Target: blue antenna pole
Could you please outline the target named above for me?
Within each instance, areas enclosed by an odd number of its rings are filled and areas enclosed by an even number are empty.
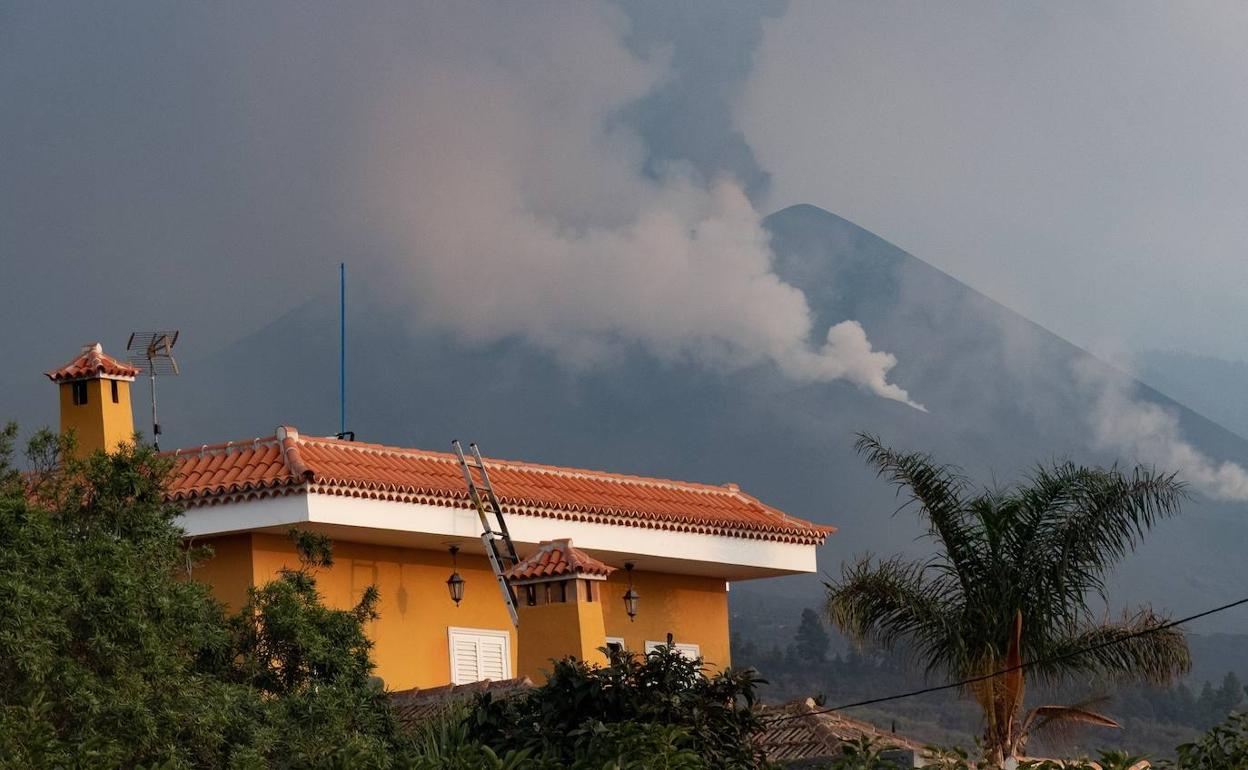
[[[345,321],[345,261],[340,266],[340,425],[339,438],[346,438],[346,399],[345,395],[346,385],[346,362],[345,352],[346,344]]]

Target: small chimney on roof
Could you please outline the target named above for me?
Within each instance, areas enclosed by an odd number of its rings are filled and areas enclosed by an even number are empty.
[[[133,440],[134,429],[130,398],[130,386],[139,372],[137,368],[105,354],[100,342],[91,342],[83,346],[79,354],[65,365],[44,374],[58,385],[60,401],[60,426],[62,434],[73,432],[76,440],[75,456],[84,457],[96,451],[112,452],[123,443]]]
[[[605,665],[607,660],[600,650],[604,643],[605,633],[601,588],[614,569],[574,547],[569,539],[543,541],[536,550],[509,570],[506,576],[519,597],[518,654],[518,673],[536,681],[544,681],[550,662],[570,655],[588,663]]]

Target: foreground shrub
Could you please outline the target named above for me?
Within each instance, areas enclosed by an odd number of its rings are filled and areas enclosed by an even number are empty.
[[[1208,731],[1199,740],[1177,747],[1177,760],[1162,766],[1182,770],[1216,770],[1248,768],[1248,713],[1232,714],[1226,721]]]
[[[705,677],[700,660],[689,660],[668,644],[642,656],[626,652],[611,652],[608,667],[593,667],[571,658],[556,662],[545,685],[503,700],[481,695],[468,721],[472,733],[495,752],[526,751],[555,767],[667,768],[674,770],[708,768],[753,769],[767,766],[752,737],[762,726],[752,709],[757,685],[763,683],[752,670],[726,670]]]

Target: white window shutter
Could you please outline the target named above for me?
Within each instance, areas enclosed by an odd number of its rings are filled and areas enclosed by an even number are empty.
[[[673,643],[674,650],[690,660],[693,660],[701,656],[699,645],[688,643]],[[665,642],[647,640],[645,643],[645,652],[649,653],[666,644]]]
[[[450,628],[449,633],[452,684],[465,684],[486,679],[497,681],[511,678],[510,637],[507,632],[481,629]]]
[[[479,680],[478,670],[479,645],[475,639],[461,636],[453,640],[453,661],[452,684],[464,684]]]
[[[478,645],[479,655],[479,666],[478,673],[480,678],[497,681],[509,678],[507,661],[505,660],[502,640],[494,639],[485,639]]]

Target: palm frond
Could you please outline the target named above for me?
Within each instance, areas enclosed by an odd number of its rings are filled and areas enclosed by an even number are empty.
[[[1055,705],[1046,705],[1032,708],[1024,718],[1014,736],[1014,751],[1020,754],[1032,736],[1042,733],[1046,734],[1050,740],[1069,740],[1078,728],[1090,726],[1121,729],[1121,724],[1107,716],[1078,705],[1065,706]]]
[[[1068,464],[1054,468],[1044,480],[1063,489],[1040,515],[1041,520],[1038,541],[1031,546],[1047,558],[1048,573],[1043,577],[1049,586],[1058,588],[1060,593],[1104,592],[1103,575],[1136,547],[1146,533],[1160,520],[1176,514],[1187,497],[1183,487],[1174,474],[1161,474],[1144,467],[1136,467],[1129,476],[1115,469],[1087,469]]]
[[[1100,624],[1069,636],[1051,647],[1047,652],[1046,659],[1040,661],[1031,669],[1048,681],[1055,681],[1077,673],[1103,677],[1117,681],[1140,680],[1155,684],[1166,684],[1191,669],[1190,649],[1182,632],[1172,627],[1164,627],[1168,619],[1155,613],[1149,608],[1142,608],[1134,614],[1126,615],[1118,622]]]
[[[1041,731],[1050,726],[1061,724],[1078,724],[1098,726],[1112,728],[1121,728],[1121,724],[1106,715],[1075,706],[1044,705],[1031,709],[1024,723],[1031,732]]]
[[[840,581],[827,583],[826,615],[841,631],[858,641],[870,641],[891,650],[902,640],[910,642],[912,653],[927,662],[929,670],[944,668],[956,672],[964,670],[967,657],[964,637],[957,622],[960,615],[959,590],[944,579],[925,580],[923,565],[906,563],[898,559],[874,561],[869,557],[862,557],[857,562],[844,564]]]
[[[909,498],[898,511],[916,503],[928,522],[930,533],[943,545],[945,554],[958,573],[965,575],[975,570],[977,532],[963,501],[970,483],[955,467],[937,463],[928,455],[921,453],[903,453],[884,446],[876,436],[860,432],[854,447],[877,472],[877,476],[889,479],[901,496],[904,492]]]

